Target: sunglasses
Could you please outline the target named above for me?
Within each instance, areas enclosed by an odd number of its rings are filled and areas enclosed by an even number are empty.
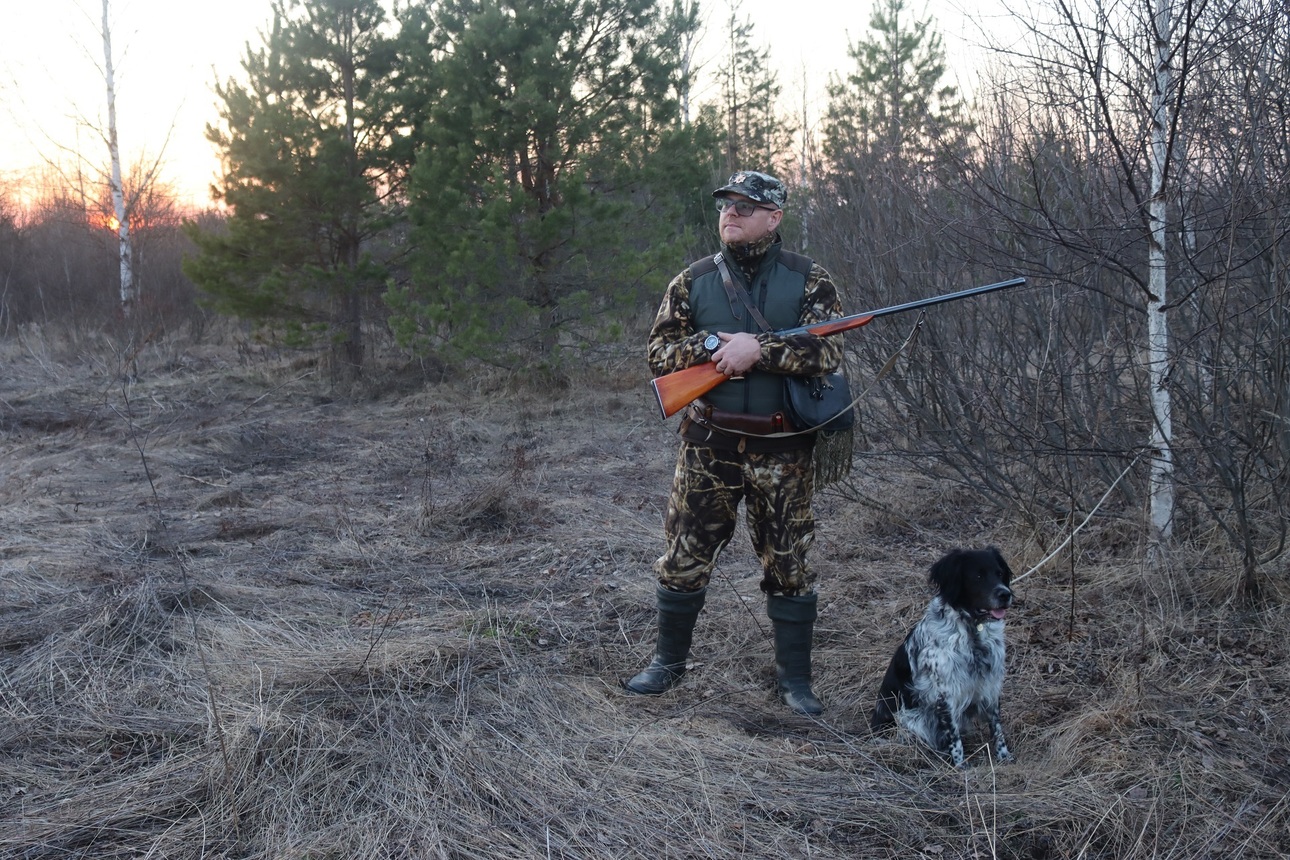
[[[723,197],[715,199],[716,210],[720,211],[724,211],[729,208],[733,207],[736,213],[741,217],[748,217],[758,210],[775,211],[775,207],[763,206],[759,206],[750,201],[744,200],[735,200],[731,198]]]

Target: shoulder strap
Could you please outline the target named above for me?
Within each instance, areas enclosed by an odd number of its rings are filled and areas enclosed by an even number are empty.
[[[814,262],[810,257],[790,251],[781,250],[779,254],[779,261],[791,270],[808,277]]]
[[[692,280],[717,270],[716,260],[716,256],[709,256],[693,262],[689,267],[690,273]]]
[[[736,319],[741,319],[741,315],[736,305],[736,301],[740,301],[750,313],[753,319],[764,332],[772,330],[770,326],[753,302],[746,289],[741,285],[735,283],[730,273],[727,263],[722,254],[718,253],[713,259],[720,273],[727,296]]]

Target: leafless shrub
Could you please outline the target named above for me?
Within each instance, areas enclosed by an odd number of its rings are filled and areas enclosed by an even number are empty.
[[[35,202],[22,208],[0,202],[0,336],[10,337],[23,327],[36,325],[77,337],[107,332],[123,342],[151,331],[181,331],[187,335],[202,335],[212,320],[198,305],[197,291],[181,271],[182,257],[193,247],[181,231],[181,217],[171,197],[159,192],[139,203],[133,235],[138,304],[130,321],[120,316],[116,237],[104,214],[61,180],[50,176],[38,190]]]
[[[1028,289],[934,309],[889,376],[873,389],[861,413],[862,442],[872,449],[905,451],[910,465],[988,497],[1037,534],[1067,531],[1094,511],[1135,542],[1131,524],[1143,522],[1152,460],[1152,387],[1146,365],[1149,153],[1146,149],[1152,4],[1088,7],[1043,3],[1017,16],[1029,38],[999,49],[1012,59],[985,82],[973,117],[977,135],[972,152],[942,146],[935,171],[894,159],[882,150],[843,152],[821,170],[810,233],[814,249],[843,287],[849,310],[861,311],[1020,274],[1029,278]],[[1173,525],[1181,544],[1214,546],[1212,535],[1223,537],[1222,555],[1241,561],[1229,592],[1255,600],[1283,567],[1287,543],[1285,342],[1286,205],[1284,4],[1255,2],[1232,7],[1177,10],[1173,38],[1178,121],[1172,128],[1167,236],[1171,349],[1168,379],[1178,504]],[[876,322],[849,339],[862,383],[898,351],[914,322],[893,318]]]

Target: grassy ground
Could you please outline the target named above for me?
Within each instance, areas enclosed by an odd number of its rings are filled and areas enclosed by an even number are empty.
[[[0,347],[0,811],[0,856],[18,858],[961,858],[1270,858],[1290,855],[1290,735],[1286,574],[1271,575],[1262,608],[1229,602],[1236,569],[1196,548],[1180,550],[1166,570],[1147,573],[1114,521],[1095,520],[1077,541],[1078,553],[1026,576],[1008,622],[1009,666],[1003,709],[1017,763],[994,767],[981,749],[960,773],[917,747],[867,736],[867,717],[889,654],[923,608],[925,569],[950,546],[997,543],[1021,575],[1049,548],[975,500],[911,475],[879,451],[862,459],[854,482],[819,498],[817,690],[829,708],[819,720],[792,716],[774,699],[769,632],[753,557],[741,535],[723,559],[697,633],[691,673],[678,689],[656,699],[623,696],[617,682],[647,661],[653,645],[652,574],[674,445],[634,362],[575,391],[531,391],[500,378],[469,386],[428,385],[391,375],[360,397],[330,398],[310,367],[262,357],[154,345],[138,357],[138,380],[126,384],[110,352],[87,346],[58,356],[32,337]]]

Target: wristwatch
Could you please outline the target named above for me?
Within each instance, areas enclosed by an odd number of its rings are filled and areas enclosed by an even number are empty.
[[[711,353],[716,351],[721,345],[721,341],[717,334],[711,334],[703,341],[703,347]]]

